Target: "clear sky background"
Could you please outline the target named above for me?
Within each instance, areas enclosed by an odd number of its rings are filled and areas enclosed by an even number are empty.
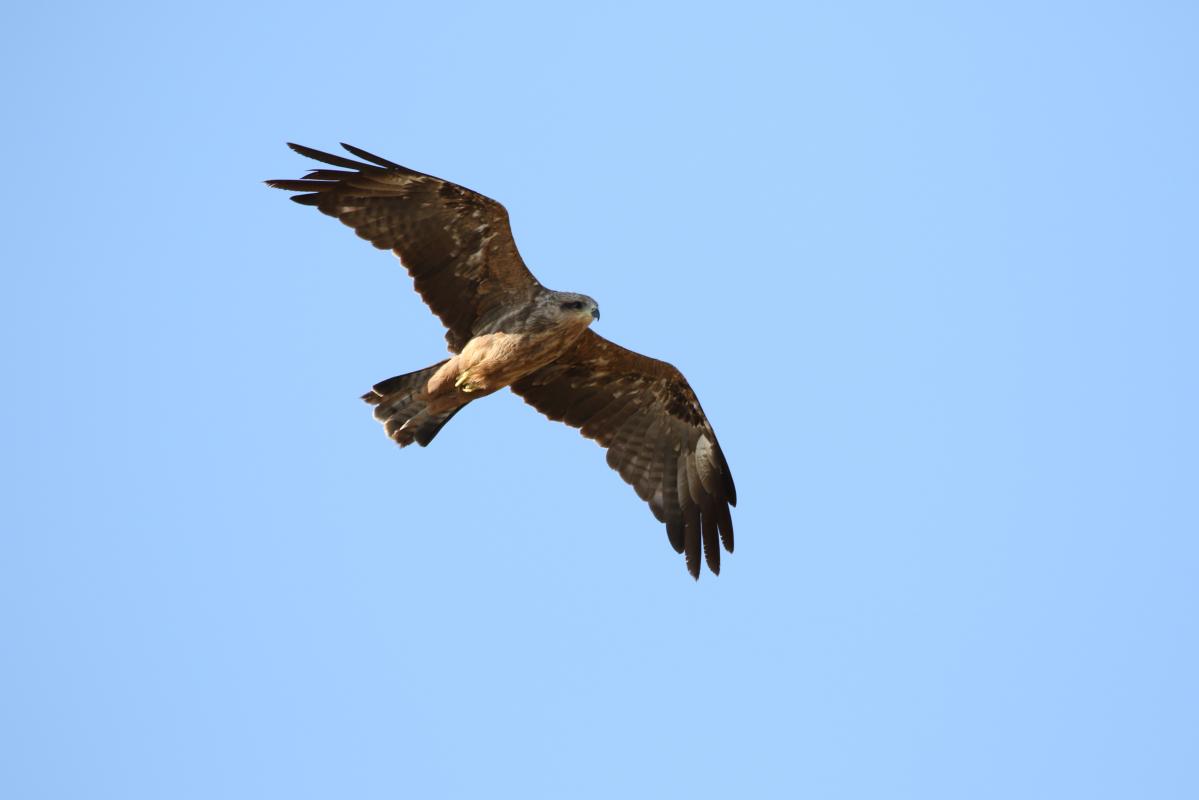
[[[2,338],[4,435],[0,513],[0,794],[7,798],[274,798],[685,797],[990,799],[1199,798],[1199,440],[1196,347],[1199,342],[1199,10],[1184,2],[834,3],[693,5],[289,4],[7,4],[3,14],[4,145]],[[427,450],[395,448],[357,397],[374,382],[442,358],[441,331],[392,257],[260,182],[312,166],[283,147],[287,139],[326,149],[343,140],[487,193],[507,204],[523,256],[546,285],[597,297],[603,336],[679,365],[702,398],[738,479],[737,548],[720,577],[692,582],[659,525],[591,443],[504,393],[464,411]]]

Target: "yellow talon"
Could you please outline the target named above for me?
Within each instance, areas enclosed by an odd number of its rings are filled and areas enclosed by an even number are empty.
[[[470,369],[463,371],[458,377],[454,385],[462,391],[466,393],[472,392],[476,387],[470,383]]]

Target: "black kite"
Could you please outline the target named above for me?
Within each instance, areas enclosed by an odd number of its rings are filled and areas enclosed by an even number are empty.
[[[343,147],[362,162],[293,144],[295,152],[340,169],[313,169],[304,179],[267,181],[272,187],[299,192],[290,199],[336,217],[378,248],[393,250],[413,278],[418,292],[447,328],[446,337],[452,357],[424,369],[380,382],[363,396],[396,443],[428,445],[449,419],[467,404],[507,386],[550,419],[566,422],[607,449],[607,463],[627,481],[666,527],[671,546],[685,556],[690,575],[699,578],[701,545],[710,571],[719,574],[721,541],[730,553],[734,545],[730,507],[736,504],[735,484],[714,433],[693,390],[676,367],[622,348],[588,329],[600,316],[596,302],[585,295],[547,290],[535,279],[520,257],[502,204],[463,187],[407,168],[343,143]]]

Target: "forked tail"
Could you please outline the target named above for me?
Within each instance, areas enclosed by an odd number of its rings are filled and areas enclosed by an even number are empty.
[[[463,406],[459,406],[437,413],[430,412],[425,388],[430,378],[446,362],[442,361],[425,369],[387,379],[375,385],[361,398],[375,407],[374,417],[384,424],[387,434],[403,448],[414,441],[423,447],[428,445],[442,428]]]

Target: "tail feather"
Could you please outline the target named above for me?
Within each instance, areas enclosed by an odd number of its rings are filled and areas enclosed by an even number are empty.
[[[423,389],[436,370],[446,363],[447,359],[426,368],[413,372],[389,378],[372,386],[371,391],[363,395],[362,399],[373,405],[377,405],[382,398],[389,395]]]
[[[430,378],[445,361],[418,371],[390,378],[377,384],[361,398],[369,404],[375,406],[374,417],[383,423],[388,436],[404,447],[414,442],[423,447],[428,445],[447,422],[460,410],[460,406],[436,413],[430,411],[425,393],[425,388]]]
[[[411,427],[415,426],[415,440],[422,447],[427,446],[451,418],[460,411],[463,406],[458,406],[449,411],[434,415],[423,412],[413,420]]]

